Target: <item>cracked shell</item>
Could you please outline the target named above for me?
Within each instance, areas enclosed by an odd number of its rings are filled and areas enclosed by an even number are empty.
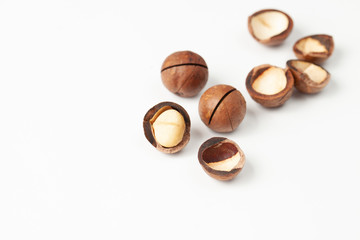
[[[237,128],[244,118],[246,113],[246,102],[242,94],[232,86],[222,84],[220,85],[216,85],[206,90],[202,95],[199,102],[199,113],[200,117],[204,124],[214,131],[219,132],[232,132]]]
[[[203,58],[199,55],[193,52],[189,51],[180,51],[172,54],[167,57],[163,63],[161,69],[161,75],[162,81],[165,87],[171,92],[179,96],[184,97],[192,97],[198,94],[204,87],[208,79],[208,68],[206,63]]]

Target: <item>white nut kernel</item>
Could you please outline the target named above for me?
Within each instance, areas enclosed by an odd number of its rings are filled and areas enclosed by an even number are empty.
[[[285,72],[283,69],[276,67],[270,67],[265,71],[254,81],[252,86],[254,90],[260,93],[267,95],[272,95],[277,93],[285,89],[287,82]]]
[[[319,40],[311,38],[306,38],[302,40],[297,44],[297,48],[305,54],[305,55],[311,53],[319,53],[323,52],[326,53],[328,52],[326,48]]]
[[[320,83],[326,80],[328,73],[323,69],[319,66],[316,65],[309,62],[299,61],[294,61],[293,66],[301,72],[308,75],[311,80],[317,83]]]
[[[173,147],[177,145],[182,141],[185,131],[185,121],[183,116],[177,111],[173,109],[170,109],[163,112],[157,117],[152,126],[154,132],[154,136],[157,142],[164,147],[169,147],[167,148]]]
[[[285,14],[282,13],[277,11],[267,11],[269,12],[265,12],[253,17],[251,21],[251,27],[253,28],[254,34],[258,39],[263,40],[269,39],[272,37],[277,35],[281,33],[287,29],[289,25],[289,21]]]

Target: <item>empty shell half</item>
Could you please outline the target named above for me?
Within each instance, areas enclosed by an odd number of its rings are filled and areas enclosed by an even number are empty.
[[[218,180],[230,180],[234,178],[242,169],[245,163],[245,156],[243,152],[237,144],[233,141],[229,139],[221,137],[213,137],[204,142],[200,147],[198,153],[198,159],[205,172],[210,176]]]

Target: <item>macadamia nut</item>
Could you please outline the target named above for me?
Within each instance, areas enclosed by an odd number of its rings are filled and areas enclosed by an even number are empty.
[[[301,60],[305,60],[313,63],[320,64],[326,60],[332,55],[334,48],[334,41],[332,36],[325,34],[315,34],[317,35],[312,35],[304,37],[298,40],[293,46],[293,50],[297,58]]]
[[[253,17],[251,23],[254,33],[260,40],[265,40],[270,38],[281,33],[286,30],[289,24],[289,21],[285,14],[275,11],[268,11]]]
[[[286,88],[287,81],[284,70],[280,68],[276,67],[270,67],[261,75],[253,82],[253,88],[258,92],[263,94],[270,95],[275,94],[281,91]]]
[[[301,51],[305,54],[320,52],[325,52],[326,54],[327,50],[326,47],[322,44],[321,43],[319,40],[311,38],[306,38],[300,41],[299,41],[297,46],[300,51]]]
[[[180,51],[172,54],[167,57],[163,63],[161,69],[161,75],[162,81],[165,87],[171,92],[179,96],[184,97],[192,97],[198,94],[202,90],[206,83],[208,79],[208,70],[207,65],[204,59],[199,55],[193,52],[189,51]]]
[[[229,85],[220,84],[222,85],[216,85],[206,90],[201,97],[199,103],[199,113],[200,117],[204,124],[214,131],[219,132],[232,132],[237,128],[244,118],[246,113],[246,102],[240,91]]]
[[[292,94],[293,87],[294,83],[294,79],[292,74],[289,69],[284,69],[274,66],[267,64],[263,64],[252,69],[249,73],[246,79],[246,87],[251,97],[257,102],[265,107],[277,107],[285,103],[289,99]]]
[[[330,77],[330,73],[321,66],[308,61],[302,60],[291,60],[287,61],[287,65],[290,70],[291,71],[295,81],[294,86],[301,92],[310,94],[319,92],[329,83]]]
[[[173,109],[169,109],[161,113],[155,120],[152,126],[153,127],[154,135],[158,143],[165,147],[174,147],[182,141],[185,130],[185,122],[183,116],[177,111]]]
[[[279,10],[273,9],[265,9],[256,12],[248,18],[248,28],[250,33],[254,39],[263,44],[268,45],[278,45],[282,43],[288,36],[291,32],[293,27],[293,22],[290,16],[283,12]]]
[[[157,149],[162,152],[172,154],[177,152],[181,150],[186,146],[189,141],[190,137],[190,131],[191,123],[189,115],[183,107],[173,102],[162,102],[157,104],[147,111],[144,117],[143,122],[144,133],[147,140]]]

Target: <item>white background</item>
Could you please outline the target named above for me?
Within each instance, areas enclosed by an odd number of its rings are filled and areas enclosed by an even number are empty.
[[[360,163],[359,150],[360,119],[359,38],[360,7],[357,1],[189,1],[124,1],[96,0],[32,1],[0,0],[0,239],[253,239],[296,239],[360,240]],[[333,36],[336,44],[333,56],[323,65],[332,75],[329,85],[319,94],[308,96],[295,91],[293,96],[282,108],[266,109],[255,103],[249,96],[245,87],[245,77],[253,67],[266,63],[284,67],[287,60],[293,58],[292,45],[300,37],[324,32]],[[219,134],[207,129],[198,116],[197,107],[200,95],[190,99],[183,99],[172,94],[161,84],[160,67],[167,55],[180,50],[191,50],[200,54],[207,61],[210,76],[206,88],[221,83],[232,85],[241,91],[247,102],[247,115],[238,129],[231,134]],[[191,141],[179,154],[167,155],[159,152],[148,143],[143,134],[142,122],[145,112],[154,105],[165,100],[177,102],[187,110],[192,120]],[[224,136],[236,141],[246,154],[247,161],[243,170],[234,181],[219,182],[206,175],[198,163],[197,152],[201,143],[213,136]],[[294,30],[284,44],[273,48],[260,45],[248,34],[247,17],[254,12],[264,8],[277,8],[286,12],[294,19]]]

